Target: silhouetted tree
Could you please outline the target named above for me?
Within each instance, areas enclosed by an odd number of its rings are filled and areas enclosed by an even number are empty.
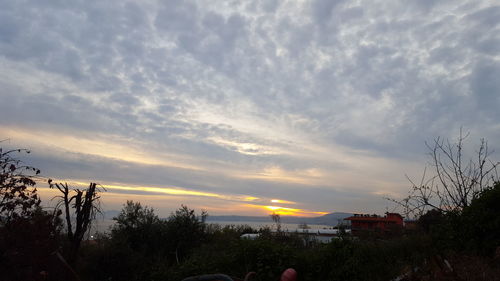
[[[38,207],[33,212],[29,217],[16,217],[0,228],[0,280],[36,280],[41,273],[50,277],[48,280],[55,280],[58,275],[64,271],[59,265],[54,254],[60,246],[60,241],[59,237],[62,224],[57,213],[47,212]]]
[[[68,257],[70,263],[74,263],[77,259],[78,251],[85,234],[90,228],[92,223],[95,219],[97,214],[100,213],[100,197],[97,192],[101,192],[96,183],[90,183],[89,187],[84,190],[76,189],[72,189],[68,187],[67,183],[52,183],[51,179],[48,181],[50,188],[56,188],[63,194],[56,197],[60,199],[56,208],[63,208],[66,222],[66,232],[70,245]]]
[[[40,170],[24,164],[22,161],[12,156],[16,153],[31,153],[26,149],[17,149],[4,151],[0,146],[0,223],[3,224],[7,223],[11,220],[20,217],[31,217],[41,202],[35,187],[36,183],[35,180]]]
[[[144,207],[138,202],[133,202],[132,200],[128,200],[121,211],[117,217],[113,218],[116,222],[115,228],[120,229],[126,230],[140,227],[146,225],[156,223],[160,221],[157,215],[155,214],[153,209],[146,206]]]
[[[41,201],[37,193],[35,186],[40,174],[40,170],[25,164],[15,156],[23,153],[30,154],[28,149],[21,149],[5,150],[0,146],[0,275],[2,280],[35,280],[43,275],[50,280],[60,272],[54,261],[53,253],[59,248],[59,235],[61,223],[58,211],[48,212],[42,209],[40,205]]]
[[[187,254],[191,249],[201,244],[206,236],[205,228],[206,226],[205,221],[208,215],[207,211],[202,211],[200,217],[196,216],[195,211],[182,204],[180,208],[173,213],[172,213],[167,222],[168,232],[168,236],[173,245],[172,245],[177,263],[179,263],[181,258]]]
[[[497,248],[500,249],[500,192],[500,182],[496,182],[492,187],[488,188],[481,192],[480,196],[474,199],[467,208],[464,209],[460,223],[460,234],[464,242],[469,249],[472,249],[484,254],[492,254]]]
[[[497,169],[500,162],[494,162],[490,159],[491,153],[485,140],[481,139],[474,158],[465,159],[464,146],[464,142],[469,135],[461,132],[456,143],[452,143],[448,139],[436,138],[431,144],[426,143],[434,172],[429,178],[425,169],[419,185],[408,178],[412,186],[407,197],[402,200],[389,199],[403,207],[407,216],[419,217],[424,214],[429,210],[434,209],[444,213],[452,211],[460,212],[481,194],[486,188],[499,179]]]
[[[276,225],[276,229],[278,234],[282,233],[281,232],[281,217],[278,213],[274,212],[270,215],[270,216],[273,221]]]
[[[127,201],[120,213],[117,217],[113,218],[116,222],[112,229],[112,236],[114,241],[124,246],[129,247],[133,250],[149,256],[166,254],[167,250],[166,249],[168,243],[165,242],[166,238],[165,222],[159,219],[152,208],[146,206],[142,206],[139,202]]]

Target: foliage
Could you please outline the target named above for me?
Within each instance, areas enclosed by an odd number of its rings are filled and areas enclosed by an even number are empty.
[[[0,224],[4,224],[14,219],[33,216],[41,202],[34,187],[36,184],[35,180],[40,170],[24,164],[22,161],[14,157],[14,153],[30,153],[30,151],[25,149],[17,149],[4,151],[0,146]]]
[[[159,219],[151,208],[145,207],[129,200],[116,220],[117,224],[109,235],[102,236],[93,244],[86,245],[83,250],[83,257],[80,261],[80,272],[89,280],[181,280],[188,276],[210,273],[222,272],[230,276],[242,278],[248,272],[253,271],[257,273],[255,280],[278,280],[281,272],[290,267],[295,268],[299,274],[300,280],[390,280],[401,274],[404,270],[425,264],[434,257],[452,249],[457,251],[465,241],[459,236],[474,228],[458,228],[468,215],[474,218],[490,213],[489,219],[497,212],[492,202],[498,202],[498,184],[494,187],[486,190],[461,213],[441,213],[435,210],[421,217],[420,224],[427,225],[423,232],[417,232],[382,240],[378,239],[356,240],[347,235],[328,244],[318,244],[304,245],[298,237],[288,234],[280,236],[263,229],[260,238],[253,240],[239,238],[242,234],[256,231],[242,226],[207,226],[204,222],[205,212],[201,217],[184,205],[166,220]],[[496,230],[495,228],[486,228],[483,235]],[[484,221],[479,220],[475,226],[484,225]]]
[[[11,220],[0,229],[0,276],[2,276],[2,280],[35,280],[41,271],[56,277],[61,271],[55,260],[54,254],[60,246],[60,232],[62,227],[62,223],[57,214],[47,212],[38,207],[33,212],[29,217],[18,217]]]
[[[191,249],[204,242],[205,236],[205,221],[208,214],[203,210],[199,218],[196,215],[194,210],[190,209],[186,206],[183,205],[168,218],[167,225],[169,241],[175,253],[176,262],[179,263],[180,259],[187,255]]]
[[[95,247],[87,247],[84,252],[85,259],[82,263],[82,270],[89,279],[96,280],[164,280],[158,276],[170,275],[172,268],[185,262],[189,257],[193,250],[205,242],[208,235],[205,221],[206,215],[205,211],[198,217],[194,211],[183,205],[166,220],[159,219],[152,209],[137,202],[127,201],[119,215],[114,219],[117,223],[113,228],[109,237],[100,237]]]
[[[492,254],[496,247],[500,246],[500,182],[496,182],[494,186],[483,191],[480,196],[472,201],[469,207],[465,209],[463,215],[466,228],[466,233],[463,234],[470,238],[470,247],[476,249],[481,253],[485,253]]]
[[[3,280],[32,280],[40,278],[40,273],[51,280],[60,276],[61,270],[54,261],[54,254],[59,248],[61,244],[60,234],[62,223],[59,216],[61,212],[57,210],[50,212],[43,210],[40,205],[41,201],[37,193],[35,186],[40,173],[39,169],[26,165],[14,156],[21,153],[31,153],[25,149],[4,150],[0,146],[0,275]],[[50,279],[47,274],[52,275]]]
[[[461,252],[466,251],[473,254],[488,255],[492,255],[500,243],[500,205],[498,205],[500,198],[500,183],[496,182],[492,187],[485,188],[482,193],[460,212],[450,212],[444,213],[437,210],[431,210],[419,218],[418,222],[421,230],[426,234],[430,235],[432,239],[434,247],[442,251],[449,250]]]
[[[66,184],[49,184],[61,192],[60,205],[65,212],[68,239],[77,251],[81,245],[81,258],[73,261],[79,276],[86,280],[181,280],[187,276],[220,272],[240,278],[250,271],[257,272],[256,280],[278,280],[281,272],[289,267],[296,268],[300,280],[393,280],[404,271],[413,270],[417,265],[427,269],[437,257],[451,253],[468,253],[484,257],[492,254],[500,244],[500,183],[487,184],[496,164],[487,165],[487,147],[483,141],[478,152],[481,165],[461,163],[462,137],[456,147],[438,140],[432,154],[437,168],[436,185],[432,181],[416,186],[405,203],[414,207],[417,212],[423,212],[419,219],[420,231],[396,235],[382,239],[355,239],[346,233],[329,244],[305,243],[299,235],[281,231],[279,214],[273,214],[272,218],[277,225],[278,233],[266,228],[259,230],[260,238],[253,240],[239,238],[242,234],[258,232],[247,226],[214,226],[205,224],[207,213],[203,211],[200,215],[183,205],[166,219],[160,219],[152,209],[137,202],[127,201],[119,215],[115,218],[116,224],[109,234],[99,235],[96,240],[84,241],[84,234],[99,210],[98,185],[91,183],[87,190],[70,189]],[[2,201],[0,232],[0,276],[6,280],[63,280],[69,277],[54,254],[64,245],[60,211],[52,214],[42,210],[34,185],[39,171],[23,164],[11,156],[25,150],[13,150],[6,153],[0,153],[2,163],[1,188]],[[491,272],[486,276],[495,276],[496,269],[486,268],[477,273]],[[455,177],[447,177],[446,167],[454,169]],[[444,158],[453,162],[445,165]],[[461,204],[447,206],[449,202]],[[443,158],[438,153],[445,153]]]
[[[168,239],[166,235],[166,223],[158,218],[153,209],[146,206],[142,206],[139,202],[127,201],[118,216],[113,218],[116,222],[109,235],[99,235],[96,239],[95,245],[90,245],[82,249],[82,259],[80,260],[81,272],[88,280],[151,280],[151,274],[156,273],[158,264],[171,264],[167,257],[168,253]]]
[[[152,209],[129,201],[116,219],[117,224],[109,236],[101,237],[94,246],[85,249],[82,272],[91,280],[181,280],[186,277],[200,274],[221,272],[240,279],[252,270],[257,273],[256,280],[278,280],[281,272],[287,268],[292,267],[298,271],[300,280],[379,280],[388,280],[395,277],[406,263],[417,264],[433,250],[424,239],[417,237],[404,237],[382,242],[373,240],[367,241],[355,241],[346,237],[328,244],[317,244],[305,245],[299,237],[288,234],[279,236],[263,229],[260,238],[253,240],[239,238],[242,234],[256,231],[243,226],[228,226],[224,227],[208,226],[204,223],[204,213],[200,216],[196,216],[195,212],[184,205],[165,221],[157,218]]]
[[[158,216],[154,214],[154,210],[152,208],[144,207],[138,202],[133,202],[132,200],[128,200],[121,211],[117,217],[113,218],[116,222],[114,229],[114,231],[121,230],[127,230],[139,228],[145,225],[149,225],[160,222]]]
[[[83,245],[81,252],[82,257],[79,260],[80,271],[83,277],[87,280],[148,280],[147,276],[144,272],[148,270],[152,270],[153,267],[148,256],[143,253],[134,250],[122,240],[118,237],[104,235],[97,237],[95,245]]]
[[[166,246],[167,242],[166,226],[165,222],[159,219],[152,208],[148,208],[147,206],[142,206],[139,202],[127,201],[123,208],[118,216],[114,218],[116,224],[113,228],[111,233],[113,238],[113,242],[124,245],[126,247],[136,252],[153,256],[162,255],[166,255],[168,251]]]
[[[233,231],[232,235],[224,235],[224,239],[213,239],[208,241],[195,250],[191,256],[182,263],[172,269],[173,272],[163,276],[164,280],[180,280],[188,276],[198,275],[204,273],[222,272],[231,276],[241,278],[248,272],[253,271],[257,273],[256,280],[268,280],[279,279],[279,274],[285,269],[291,266],[296,258],[294,248],[284,243],[277,243],[273,240],[263,239],[252,240],[239,238],[239,233]]]
[[[312,247],[299,247],[295,244],[283,241],[276,241],[275,239],[261,238],[255,240],[239,239],[235,232],[232,238],[226,236],[226,240],[210,240],[199,248],[186,260],[163,276],[161,280],[180,280],[185,277],[205,273],[223,272],[230,276],[242,278],[248,272],[253,271],[257,273],[255,280],[279,280],[280,273],[287,268],[291,267],[297,270],[300,280],[389,280],[395,277],[406,263],[419,263],[428,252],[429,247],[424,240],[417,237],[402,238],[384,242],[344,240],[336,240],[328,244],[317,244]]]

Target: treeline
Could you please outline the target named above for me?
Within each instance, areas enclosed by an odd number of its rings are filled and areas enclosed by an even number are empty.
[[[223,273],[240,279],[250,272],[256,272],[255,280],[279,280],[280,272],[291,267],[297,271],[300,280],[500,280],[500,182],[496,181],[484,185],[458,207],[452,207],[442,203],[438,208],[422,209],[415,230],[387,236],[376,233],[353,237],[345,234],[327,244],[308,242],[299,236],[282,232],[273,233],[268,229],[255,230],[247,226],[225,226],[210,225],[205,222],[208,213],[198,213],[183,205],[166,219],[159,219],[153,209],[132,201],[126,202],[110,232],[97,235],[93,240],[87,240],[85,235],[99,210],[99,193],[105,191],[92,183],[85,190],[73,189],[66,184],[48,183],[60,192],[57,208],[43,209],[35,187],[41,171],[22,162],[15,156],[28,150],[0,150],[0,280],[181,280],[189,276],[210,273]],[[410,198],[416,202],[433,203],[427,193],[417,193],[417,197]],[[256,240],[241,239],[241,234],[258,232],[260,236]],[[425,192],[430,188],[424,185],[413,188]]]
[[[255,280],[279,280],[280,273],[291,266],[299,273],[299,280],[392,280],[398,276],[407,280],[500,280],[500,258],[498,254],[500,243],[500,183],[495,183],[460,213],[430,211],[418,220],[418,229],[382,240],[379,235],[367,235],[362,239],[344,236],[329,243],[305,243],[301,236],[285,233],[272,233],[267,229],[261,229],[259,238],[252,240],[239,238],[242,234],[257,231],[247,226],[226,226],[208,225],[204,223],[205,214],[196,215],[194,211],[183,206],[166,220],[160,220],[151,209],[130,201],[124,206],[110,234],[102,236],[82,248],[78,270],[84,280],[180,280],[189,276],[210,273],[222,273],[241,278],[251,271],[257,272]]]

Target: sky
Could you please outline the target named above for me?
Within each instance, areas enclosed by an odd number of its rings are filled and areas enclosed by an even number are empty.
[[[500,9],[497,1],[376,0],[356,1],[329,0],[259,1],[195,1],[191,0],[139,1],[21,1],[0,0],[0,138],[3,146],[29,148],[32,152],[24,161],[42,170],[43,175],[74,186],[86,186],[90,181],[102,184],[108,190],[102,194],[103,208],[119,210],[126,200],[133,200],[152,207],[163,217],[183,205],[215,215],[264,215],[274,211],[284,214],[315,216],[331,212],[382,213],[394,207],[384,197],[402,198],[411,186],[405,176],[419,177],[428,161],[426,143],[437,137],[455,139],[462,127],[471,134],[467,140],[476,145],[480,138],[487,138],[491,149],[500,149]],[[56,192],[39,183],[39,193],[48,201]]]

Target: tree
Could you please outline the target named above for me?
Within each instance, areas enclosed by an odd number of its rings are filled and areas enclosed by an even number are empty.
[[[493,162],[490,158],[492,152],[488,150],[488,143],[482,138],[475,153],[475,157],[466,159],[466,155],[464,151],[464,143],[469,134],[463,134],[461,128],[458,140],[454,143],[439,137],[435,139],[432,143],[426,143],[431,161],[431,166],[434,172],[429,178],[425,169],[419,185],[408,178],[412,186],[407,197],[400,201],[391,199],[390,200],[402,206],[407,216],[419,217],[424,214],[429,210],[433,209],[443,213],[454,212],[460,212],[465,208],[483,192],[488,187],[499,179],[497,169],[500,162]]]
[[[281,217],[279,213],[273,212],[270,216],[273,221],[276,225],[276,230],[278,234],[281,234]]]
[[[496,182],[493,186],[484,190],[478,198],[474,199],[468,207],[463,210],[460,228],[461,236],[463,240],[463,245],[465,245],[469,248],[484,254],[492,254],[500,244],[500,188],[500,182]]]
[[[162,255],[165,251],[165,234],[163,233],[165,228],[165,223],[155,214],[153,209],[146,206],[142,206],[139,202],[134,202],[129,200],[124,205],[119,215],[113,219],[116,223],[112,230],[112,236],[114,241],[135,251],[142,252],[146,255]]]
[[[160,221],[157,215],[154,214],[154,210],[146,206],[144,207],[138,202],[133,202],[132,200],[128,200],[121,211],[117,217],[113,218],[117,223],[115,228],[122,230],[128,230],[138,228],[145,225],[149,225]]]
[[[14,219],[21,217],[31,217],[39,206],[41,201],[37,193],[35,180],[41,171],[25,164],[22,161],[14,157],[14,153],[31,153],[26,149],[17,149],[4,151],[0,146],[0,223],[5,224]]]
[[[51,179],[48,180],[50,188],[56,188],[63,194],[57,197],[60,199],[56,207],[58,209],[62,207],[64,211],[66,223],[66,232],[70,245],[68,256],[70,263],[74,263],[77,258],[78,251],[85,234],[89,231],[92,223],[95,219],[97,214],[101,213],[100,208],[100,197],[97,192],[101,192],[96,183],[90,183],[89,187],[85,190],[76,189],[72,189],[68,187],[67,183],[52,183]]]
[[[29,217],[17,217],[4,226],[0,228],[0,269],[0,274],[2,280],[38,280],[40,272],[44,272],[52,276],[56,276],[63,271],[55,260],[54,252],[56,252],[60,246],[60,232],[62,224],[57,213],[47,212],[38,206]]]
[[[35,188],[36,182],[39,178],[40,170],[25,164],[15,156],[24,153],[29,154],[30,150],[24,149],[3,150],[0,146],[0,261],[0,275],[3,280],[34,280],[40,277],[40,271],[55,277],[60,270],[54,264],[52,258],[54,253],[59,247],[59,236],[61,224],[59,211],[50,212],[43,210],[40,205],[41,201]]]
[[[182,204],[180,208],[173,213],[172,213],[167,222],[168,232],[168,237],[173,244],[171,249],[174,249],[175,257],[178,264],[183,256],[187,255],[190,250],[202,243],[206,235],[205,230],[206,226],[205,222],[208,215],[207,211],[202,211],[200,217],[196,216],[195,211]]]

